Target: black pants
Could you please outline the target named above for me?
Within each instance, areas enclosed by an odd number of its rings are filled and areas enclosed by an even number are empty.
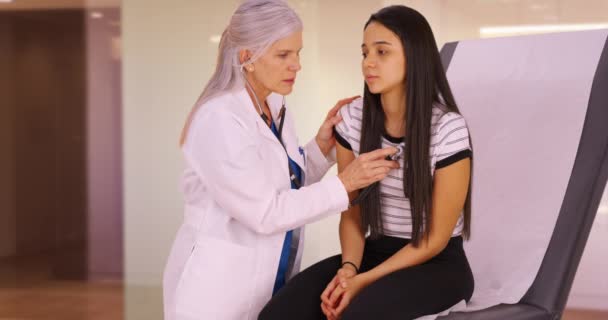
[[[397,271],[380,279],[361,290],[344,311],[342,320],[372,319],[379,320],[400,319],[398,320],[413,319],[425,315],[438,313],[447,309],[462,300],[468,301],[472,295],[474,287],[473,276],[463,249],[463,241],[461,237],[454,237],[440,254],[423,264]],[[337,255],[321,261],[298,274],[291,280],[272,298],[259,315],[259,320],[289,319],[294,320],[326,319],[320,308],[320,296],[341,266],[341,256]],[[361,272],[368,271],[384,261],[407,244],[410,240],[385,236],[375,240],[366,239],[362,263]]]

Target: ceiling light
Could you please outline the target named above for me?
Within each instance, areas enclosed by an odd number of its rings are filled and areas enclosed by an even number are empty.
[[[209,40],[212,43],[219,43],[221,40],[221,35],[214,35],[210,37]]]
[[[95,11],[90,14],[91,18],[96,19],[100,19],[104,17],[103,13],[96,11]]]
[[[608,28],[608,23],[599,23],[595,24],[554,24],[532,25],[499,26],[493,26],[481,27],[479,31],[482,38],[501,36],[508,36],[530,34],[560,32],[577,31],[603,29]]]

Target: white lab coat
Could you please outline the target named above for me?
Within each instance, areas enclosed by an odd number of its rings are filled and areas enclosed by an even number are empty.
[[[335,161],[325,158],[314,139],[303,148],[299,146],[290,112],[287,112],[283,130],[283,140],[290,156],[303,169],[304,185],[300,190],[291,190],[289,176],[287,155],[277,139],[258,114],[246,90],[224,94],[205,103],[194,116],[183,151],[187,166],[182,182],[185,199],[185,211],[184,222],[178,232],[165,269],[163,284],[165,320],[222,319],[257,319],[258,314],[271,297],[286,232],[347,209],[348,197],[344,187],[336,175],[320,180]],[[282,101],[282,96],[271,94],[267,100],[276,124]],[[300,244],[292,275],[298,271],[302,251],[303,233],[301,231]]]

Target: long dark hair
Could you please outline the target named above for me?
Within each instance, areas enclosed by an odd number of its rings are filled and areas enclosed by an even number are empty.
[[[437,103],[443,105],[447,111],[460,113],[448,83],[435,40],[430,26],[425,18],[417,11],[408,7],[397,5],[384,8],[371,16],[365,25],[365,29],[372,22],[377,22],[390,30],[397,35],[403,46],[407,64],[405,79],[406,105],[405,164],[403,182],[404,194],[410,201],[412,221],[412,244],[418,246],[423,237],[428,238],[432,224],[432,200],[433,180],[431,175],[430,150],[432,107]],[[380,95],[371,93],[366,83],[364,90],[363,117],[361,135],[361,153],[372,151],[381,147],[382,136],[385,131],[384,123],[385,117],[381,102]],[[380,189],[377,183],[369,187],[369,194],[361,203],[362,226],[366,231],[369,227],[372,239],[382,234],[383,228],[380,209]],[[469,190],[464,208],[464,222],[463,237],[468,238],[470,234],[471,207],[470,209],[471,188],[469,183]]]

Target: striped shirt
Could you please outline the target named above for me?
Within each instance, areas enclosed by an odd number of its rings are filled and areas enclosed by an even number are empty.
[[[432,110],[430,152],[431,162],[431,175],[437,169],[445,167],[457,161],[471,156],[468,129],[465,120],[460,114],[453,112],[446,112],[444,107],[440,105],[435,105]],[[383,230],[384,235],[411,239],[412,233],[412,219],[409,199],[405,197],[403,186],[403,177],[404,159],[400,158],[401,168],[390,171],[387,177],[380,181],[381,207]],[[363,110],[363,100],[359,98],[340,110],[343,120],[335,128],[337,141],[344,147],[353,151],[355,156],[359,156]],[[403,137],[397,138],[384,134],[382,138],[382,147],[397,146],[404,141]],[[453,232],[453,236],[461,235],[463,227],[462,212]]]

